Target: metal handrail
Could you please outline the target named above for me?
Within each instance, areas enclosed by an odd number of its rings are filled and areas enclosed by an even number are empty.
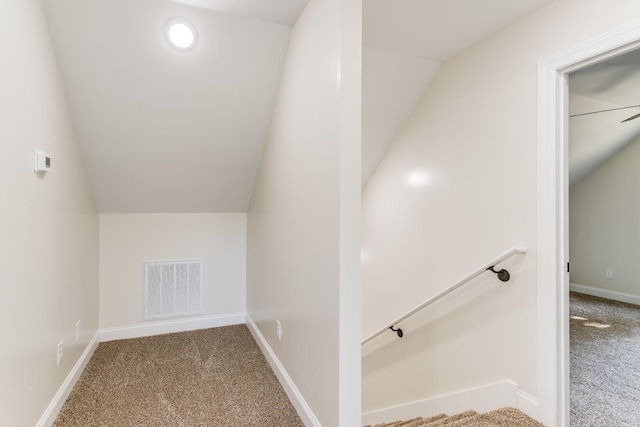
[[[456,290],[486,271],[491,271],[497,274],[499,279],[503,281],[508,281],[510,276],[508,272],[504,269],[499,271],[494,270],[495,265],[507,259],[516,254],[523,254],[527,252],[526,247],[513,247],[493,259],[449,287],[423,302],[409,311],[361,341],[361,345],[363,345],[389,330],[397,333],[400,338],[404,335],[401,329],[394,329],[394,326],[410,317],[427,306],[439,300],[450,293]]]

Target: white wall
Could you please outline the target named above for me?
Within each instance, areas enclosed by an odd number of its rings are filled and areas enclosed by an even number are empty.
[[[360,154],[361,4],[359,0],[311,0],[293,28],[268,142],[265,148],[248,215],[247,313],[258,328],[317,419],[324,426],[354,426],[360,424],[360,293],[359,272]],[[276,339],[275,319],[282,321],[283,334],[281,342]]]
[[[370,181],[363,194],[363,332],[365,336],[513,245],[528,246],[527,256],[509,261],[513,278],[509,285],[501,285],[488,275],[477,280],[473,286],[432,310],[417,333],[363,358],[363,410],[368,411],[510,379],[524,391],[535,396],[537,392],[536,244],[537,240],[536,119],[537,61],[632,21],[640,15],[640,3],[628,0],[603,1],[558,0],[486,39],[443,64],[411,118]],[[413,172],[424,173],[424,186],[407,186],[407,176]]]
[[[32,426],[36,424],[98,327],[98,218],[81,156],[77,147],[59,74],[51,46],[41,3],[37,0],[7,0],[0,2],[0,52],[2,68],[0,83],[0,157],[3,161],[0,170],[0,255],[2,262],[0,281],[2,293],[0,300],[0,335],[3,341],[0,356],[0,426]],[[33,173],[35,148],[45,150],[52,157],[52,171],[43,177]],[[56,366],[56,347],[59,340],[64,340],[64,360],[61,366]],[[79,342],[75,342],[75,322],[81,320],[82,332]]]
[[[573,186],[570,191],[570,239],[571,283],[640,296],[640,271],[638,267],[638,257],[640,253],[640,199],[636,196],[639,184],[638,167],[640,163],[640,141],[636,139],[586,177]],[[605,279],[605,269],[613,269],[613,279]]]
[[[362,105],[362,139],[367,142],[362,146],[362,186],[365,187],[373,173],[397,135],[402,129],[428,85],[440,66],[440,62],[410,55],[369,48],[363,48]]]
[[[246,312],[246,213],[213,213],[209,214],[100,214],[100,328],[133,327],[163,322],[159,320],[144,322],[144,262],[189,259],[203,259],[203,316],[236,314]]]

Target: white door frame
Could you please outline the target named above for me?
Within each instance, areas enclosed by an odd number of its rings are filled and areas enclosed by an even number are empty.
[[[538,399],[539,419],[548,427],[563,427],[569,425],[569,278],[566,268],[568,259],[568,97],[567,77],[569,73],[639,47],[640,43],[640,21],[595,38],[572,48],[542,60],[538,64],[538,169],[538,251],[537,274],[538,302]]]

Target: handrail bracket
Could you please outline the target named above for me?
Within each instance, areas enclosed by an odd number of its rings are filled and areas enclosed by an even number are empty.
[[[401,338],[403,337],[403,332],[401,328],[394,329],[394,327],[392,326],[390,326],[389,329],[397,333],[398,337]]]
[[[503,282],[507,282],[510,278],[510,274],[506,269],[502,269],[498,271],[494,270],[495,265],[494,265],[487,268],[486,271],[490,271],[496,274],[497,274],[498,279]]]

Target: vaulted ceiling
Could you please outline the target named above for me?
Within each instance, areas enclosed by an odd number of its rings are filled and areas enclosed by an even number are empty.
[[[78,136],[98,208],[102,212],[209,212],[246,211],[270,119],[291,28],[287,24],[295,20],[305,1],[280,2],[282,13],[261,15],[258,10],[246,17],[242,8],[219,11],[215,8],[232,2],[205,2],[212,8],[199,7],[166,0],[45,0],[47,16],[58,61],[62,73]],[[188,51],[180,51],[170,46],[164,36],[164,23],[176,16],[186,18],[196,27],[198,39],[196,46]],[[248,7],[262,1],[237,2]]]
[[[640,112],[640,107],[620,109],[620,107],[640,106],[640,50],[636,50],[599,63],[573,73],[569,77],[569,114],[573,116],[569,122],[569,155],[570,185],[577,183],[630,143],[640,136],[640,118],[622,123],[622,121]],[[585,114],[603,110],[613,110],[594,114]]]
[[[291,29],[308,0],[43,0],[77,135],[85,161],[98,208],[102,212],[227,212],[247,210],[273,108]],[[364,186],[409,116],[442,62],[550,0],[406,0],[402,1],[364,0],[363,105],[363,184]],[[197,45],[189,51],[178,51],[169,45],[163,34],[165,23],[175,16],[189,20],[197,30]]]
[[[366,185],[378,165],[412,113],[428,85],[437,72],[441,63],[534,10],[546,4],[551,0],[405,0],[401,2],[385,0],[363,0],[363,111],[362,186]]]

